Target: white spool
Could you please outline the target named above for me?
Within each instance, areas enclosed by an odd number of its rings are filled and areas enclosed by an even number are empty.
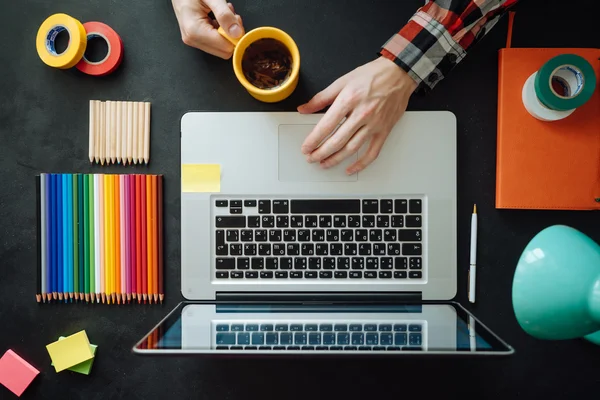
[[[527,79],[522,91],[522,100],[525,107],[532,116],[539,120],[549,122],[561,120],[567,117],[573,113],[575,109],[564,111],[560,111],[552,110],[544,106],[539,100],[536,94],[534,84],[537,71]]]

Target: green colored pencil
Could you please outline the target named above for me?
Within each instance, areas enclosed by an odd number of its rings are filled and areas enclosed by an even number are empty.
[[[90,260],[89,253],[90,255],[89,240],[89,225],[90,221],[89,216],[89,183],[87,175],[83,175],[83,191],[84,223],[84,290],[86,302],[90,301],[89,300],[90,286]]]
[[[83,179],[83,175],[79,174],[77,175],[78,185],[78,224],[79,240],[78,244],[79,250],[79,296],[81,301],[84,301],[85,285],[85,253],[84,246],[85,242],[84,229],[85,225],[84,218],[83,194],[84,188]]]
[[[73,200],[73,245],[74,259],[73,266],[74,272],[73,276],[74,282],[74,288],[75,300],[79,299],[79,256],[78,245],[79,241],[78,228],[78,185],[77,174],[72,174],[73,194],[72,193]]]
[[[89,227],[89,254],[90,276],[90,293],[93,302],[95,299],[95,237],[94,231],[95,229],[94,198],[94,179],[93,175],[87,175],[89,186],[89,218],[90,222]]]

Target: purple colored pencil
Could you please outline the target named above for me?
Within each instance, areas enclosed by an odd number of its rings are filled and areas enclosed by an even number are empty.
[[[124,267],[126,272],[126,291],[128,302],[131,297],[131,282],[130,265],[131,265],[129,252],[130,246],[130,212],[129,189],[129,177],[125,175],[124,184],[124,217],[125,215],[124,223],[126,228],[125,231],[125,244],[124,249],[125,255],[125,263]]]
[[[135,213],[136,215],[135,206],[136,202],[135,179],[135,175],[130,175],[130,211],[131,209],[130,218],[131,229],[130,236],[130,241],[131,277],[132,294],[137,297],[138,292],[136,274],[137,259],[136,256],[136,232]]]

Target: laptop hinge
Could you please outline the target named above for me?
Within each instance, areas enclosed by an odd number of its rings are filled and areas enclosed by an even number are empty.
[[[422,301],[422,292],[414,292],[340,292],[336,293],[326,292],[273,292],[267,293],[245,292],[227,292],[221,293],[217,292],[216,297],[217,301],[236,303],[236,302],[251,303],[266,303],[270,304],[279,303],[319,303],[334,304],[338,303],[349,304],[370,304],[403,303]]]

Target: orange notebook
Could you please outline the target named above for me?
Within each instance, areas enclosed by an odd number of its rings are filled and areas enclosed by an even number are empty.
[[[507,48],[500,50],[499,59],[496,201],[496,208],[513,209],[600,210],[600,89],[597,88],[591,99],[566,119],[553,122],[542,122],[531,116],[524,107],[521,98],[523,86],[528,77],[552,57],[566,53],[577,54],[588,60],[595,69],[596,75],[600,79],[600,49],[520,48],[510,48],[510,27]]]

